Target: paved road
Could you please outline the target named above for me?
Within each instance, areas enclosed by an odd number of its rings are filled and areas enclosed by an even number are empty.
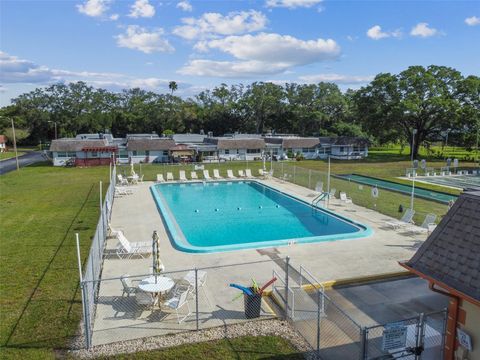
[[[19,157],[19,167],[23,167],[39,162],[45,161],[46,159],[42,152],[33,151]],[[16,162],[14,157],[10,159],[6,160],[0,162],[0,175],[16,170]]]

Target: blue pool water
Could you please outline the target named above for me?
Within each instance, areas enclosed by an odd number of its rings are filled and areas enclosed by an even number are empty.
[[[328,241],[368,236],[371,232],[368,227],[340,217],[322,209],[315,209],[306,203],[254,181],[235,181],[233,182],[217,182],[178,184],[161,184],[152,186],[151,190],[175,246],[181,250],[192,252],[212,252],[277,246],[292,243]]]

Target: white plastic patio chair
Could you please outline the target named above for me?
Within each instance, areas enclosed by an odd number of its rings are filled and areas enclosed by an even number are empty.
[[[125,178],[120,174],[118,174],[117,177],[118,181],[120,185],[129,185],[128,180]]]
[[[187,181],[188,179],[187,180],[185,172],[184,170],[180,170],[179,173],[179,180],[182,181]]]
[[[245,177],[249,178],[253,178],[253,176],[251,170],[252,169],[246,169],[245,172]]]
[[[227,172],[227,177],[230,179],[236,179],[236,176],[234,176],[233,171],[230,169],[228,169]]]
[[[436,226],[435,222],[437,217],[437,215],[430,213],[425,216],[424,220],[420,226],[412,226],[408,227],[408,231],[409,231],[417,233],[428,233],[432,232],[435,228]]]
[[[163,174],[157,174],[156,177],[156,181],[157,183],[161,183],[165,182],[165,180]]]
[[[393,228],[393,229],[397,229],[411,224],[412,223],[415,212],[415,210],[409,209],[407,209],[400,220],[390,221],[386,222],[385,224]]]
[[[209,175],[209,170],[203,170],[203,175],[205,180],[211,180],[210,173]]]
[[[196,172],[197,171],[191,171],[191,179],[194,180],[198,180],[198,176]]]
[[[171,172],[167,172],[166,179],[168,181],[174,181],[174,178],[172,173]]]
[[[133,256],[137,255],[143,258],[150,256],[152,250],[152,246],[150,241],[140,242],[129,242],[121,230],[116,232],[116,237],[119,242],[117,246],[116,253],[119,258],[130,258]]]
[[[353,203],[352,199],[346,196],[348,195],[344,192],[340,192],[340,200],[346,204],[351,203]]]
[[[123,289],[122,294],[122,298],[126,293],[128,298],[130,295],[131,294],[135,294],[138,289],[134,286],[129,274],[123,274],[120,278],[122,285]]]
[[[205,288],[207,277],[207,271],[197,270],[197,280],[199,292],[201,290],[210,308],[212,308],[211,303],[206,293]],[[195,288],[195,271],[189,271],[183,278],[182,280],[188,283],[190,287],[190,291],[192,295],[192,298],[194,298],[196,293]]]
[[[150,307],[153,312],[154,307],[157,303],[158,301],[158,297],[154,296],[150,293],[140,290],[142,289],[137,289],[135,293],[135,299],[138,305],[142,307]]]
[[[138,174],[135,174],[131,176],[130,179],[130,184],[134,185],[138,184],[139,180],[139,178]]]
[[[242,178],[245,178],[245,174],[243,170],[238,170],[238,176]]]
[[[330,198],[335,199],[336,190],[335,188],[331,188],[329,194]]]
[[[188,316],[192,314],[191,310],[189,306],[188,301],[189,289],[186,289],[170,298],[163,303],[164,306],[169,308],[175,311],[177,317],[177,321],[179,324],[185,320]],[[187,313],[185,315],[181,315],[179,310],[186,305],[187,309]]]
[[[224,177],[220,176],[219,171],[218,169],[214,169],[213,172],[213,177],[216,179],[224,179],[222,178]]]

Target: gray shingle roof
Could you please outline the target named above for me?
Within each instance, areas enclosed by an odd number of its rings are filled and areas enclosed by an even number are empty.
[[[175,146],[175,141],[171,139],[167,138],[129,138],[127,144],[127,149],[130,151],[149,151],[168,150]]]
[[[266,142],[276,144],[282,144],[283,148],[314,148],[319,145],[320,142],[318,138],[295,137],[289,137],[283,138],[279,137],[277,138],[266,138]]]
[[[218,149],[265,149],[265,141],[262,139],[233,139],[211,138],[205,138],[204,141],[207,144],[216,144]]]
[[[83,140],[68,138],[64,139],[52,140],[50,148],[50,151],[63,152],[67,151],[70,152],[82,151],[83,147],[103,147],[109,145],[107,139],[97,139]]]
[[[405,265],[421,273],[434,280],[439,281],[461,293],[462,293],[480,302],[480,191],[464,192],[458,199],[440,223],[411,259]]]

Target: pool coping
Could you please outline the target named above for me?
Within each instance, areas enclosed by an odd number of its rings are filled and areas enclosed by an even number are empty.
[[[149,187],[171,243],[174,248],[183,252],[200,254],[203,253],[213,253],[242,250],[251,249],[260,249],[299,244],[330,242],[341,240],[354,240],[364,238],[371,236],[374,232],[371,227],[324,208],[314,207],[309,203],[295,196],[258,181],[257,179],[251,179],[233,180],[230,179],[226,180],[220,180],[208,181],[208,183],[223,182],[254,182],[260,185],[268,188],[303,204],[317,211],[323,212],[359,228],[359,231],[352,233],[346,233],[334,235],[328,235],[286,239],[236,244],[201,247],[190,244],[187,240],[162,194],[155,187],[170,184],[180,185],[182,184],[203,183],[203,181],[173,182],[153,184]]]
[[[408,185],[402,183],[384,179],[355,173],[349,174],[332,174],[331,176],[342,180],[349,181],[368,186],[373,186],[373,185],[359,180],[355,180],[347,178],[347,176],[352,175],[360,176],[374,180],[378,180],[395,184],[399,185],[408,186]],[[459,195],[451,194],[451,193],[434,190],[429,189],[419,186],[415,186],[415,188],[427,191],[441,194],[451,196],[457,199]],[[422,198],[422,199],[431,201],[443,204],[448,204],[448,200],[447,202],[432,198],[422,195],[415,194],[415,197]],[[410,193],[400,190],[387,188],[383,186],[376,186],[381,189],[407,195]],[[438,184],[437,184],[439,186],[443,186]]]

